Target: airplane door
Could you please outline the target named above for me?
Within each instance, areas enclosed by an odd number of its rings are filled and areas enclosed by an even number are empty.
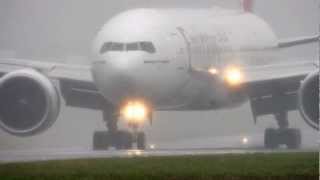
[[[174,47],[175,48],[171,49],[172,59],[175,66],[179,71],[185,72],[191,69],[191,57],[190,44],[182,28],[176,28],[178,29],[174,32],[170,33],[170,47]]]
[[[180,35],[181,39],[183,42],[184,46],[181,46],[184,48],[185,60],[186,65],[188,70],[191,70],[192,68],[192,60],[191,47],[191,43],[187,36],[187,35],[185,31],[182,27],[177,27],[178,34]]]
[[[184,45],[186,56],[186,61],[188,69],[188,70],[192,70],[192,68],[196,68],[205,69],[209,67],[211,63],[212,59],[210,57],[210,52],[209,44],[207,36],[204,34],[200,32],[195,29],[189,28],[188,30],[190,31],[187,31],[181,27],[177,27],[177,31],[180,36],[180,37],[184,43]],[[187,33],[192,34],[197,36],[190,37]]]

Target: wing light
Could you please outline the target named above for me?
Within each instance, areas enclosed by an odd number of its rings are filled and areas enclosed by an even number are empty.
[[[215,75],[219,74],[219,73],[218,69],[217,69],[213,67],[211,68],[209,68],[208,71],[210,74]]]
[[[240,85],[243,81],[243,74],[240,68],[238,67],[233,66],[231,67],[226,68],[224,75],[224,78],[229,85],[234,86]]]

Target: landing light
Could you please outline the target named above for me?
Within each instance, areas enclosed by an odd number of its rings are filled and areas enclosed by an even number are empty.
[[[243,75],[240,69],[241,68],[235,67],[229,67],[225,70],[225,74],[224,77],[227,82],[228,83],[233,86],[236,86],[242,83],[243,79]]]
[[[215,68],[210,68],[208,71],[210,74],[215,75],[219,73],[219,71]]]
[[[147,118],[148,112],[147,108],[148,109],[143,103],[136,101],[130,101],[132,102],[128,102],[123,109],[122,114],[122,115],[128,122],[135,123],[141,123],[145,121]]]

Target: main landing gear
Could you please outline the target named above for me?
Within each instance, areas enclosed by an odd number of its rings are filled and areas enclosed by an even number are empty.
[[[290,149],[296,149],[300,148],[301,144],[301,133],[299,129],[295,129],[289,128],[288,116],[288,112],[281,112],[274,115],[279,127],[278,129],[269,128],[265,130],[264,143],[266,148],[270,149],[274,149],[279,147],[281,145],[285,145]]]
[[[131,132],[129,131],[119,130],[117,124],[119,116],[120,115],[117,115],[116,111],[104,110],[103,113],[103,118],[106,123],[108,130],[109,131],[98,131],[94,132],[93,139],[93,150],[106,150],[111,147],[113,147],[117,149],[118,150],[126,150],[131,149],[133,148],[133,144],[136,143],[137,147],[137,149],[141,150],[145,150],[146,146],[146,137],[144,132],[138,131],[138,125],[136,125],[132,126],[133,131]]]

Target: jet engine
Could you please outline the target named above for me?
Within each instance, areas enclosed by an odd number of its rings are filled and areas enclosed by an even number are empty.
[[[0,128],[9,133],[16,136],[32,136],[47,130],[56,120],[60,111],[60,97],[55,85],[44,75],[33,69],[23,69],[21,70],[13,71],[3,76],[0,80]]]
[[[300,89],[299,88],[298,99],[299,103],[298,104],[300,112],[302,116],[307,123],[309,125],[313,128],[319,130],[319,71],[310,74],[302,81]]]

